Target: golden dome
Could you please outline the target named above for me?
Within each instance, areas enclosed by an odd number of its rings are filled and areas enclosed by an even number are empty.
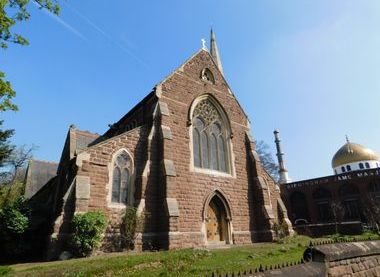
[[[365,147],[359,144],[348,142],[345,144],[337,151],[332,160],[332,167],[334,168],[342,165],[351,163],[355,162],[364,161],[374,160],[378,161],[379,157],[372,150]]]

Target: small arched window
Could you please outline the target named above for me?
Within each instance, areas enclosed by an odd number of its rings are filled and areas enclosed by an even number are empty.
[[[366,161],[365,166],[368,170],[370,167],[369,163],[367,162]]]
[[[364,169],[364,167],[363,163],[359,163],[359,167],[360,169]]]
[[[206,99],[199,102],[195,108],[193,114],[193,149],[194,165],[195,167],[209,169],[228,173],[230,170],[228,165],[229,157],[227,147],[228,130],[218,111],[212,103],[207,99]]]
[[[346,171],[345,167],[341,167],[342,172],[344,173]]]
[[[201,75],[201,79],[204,81],[211,82],[209,83],[215,84],[215,80],[213,75],[211,71],[207,68],[206,68],[202,70]]]
[[[347,171],[351,171],[351,166],[349,165],[346,166],[347,170]]]
[[[111,202],[114,203],[128,204],[128,195],[130,191],[131,176],[132,168],[132,163],[130,158],[128,154],[124,151],[117,155],[117,156],[114,160],[112,176],[112,187]]]

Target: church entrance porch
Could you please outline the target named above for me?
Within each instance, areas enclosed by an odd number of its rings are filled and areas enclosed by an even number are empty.
[[[205,213],[205,223],[206,239],[207,245],[223,245],[231,243],[230,236],[230,220],[229,213],[226,207],[226,202],[221,199],[219,195],[216,194],[212,196],[210,201],[206,202]]]

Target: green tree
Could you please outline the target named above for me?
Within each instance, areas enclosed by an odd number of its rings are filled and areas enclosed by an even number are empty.
[[[54,0],[0,0],[0,42],[3,49],[7,48],[9,43],[14,43],[22,45],[27,45],[29,44],[28,40],[21,35],[16,33],[12,32],[12,28],[17,22],[29,20],[30,14],[28,10],[28,5],[32,2],[39,6],[41,9],[43,8],[58,15],[60,10],[58,3]]]
[[[21,35],[12,31],[12,28],[19,22],[25,21],[30,18],[30,14],[28,10],[29,5],[32,3],[36,4],[40,9],[45,9],[58,15],[60,10],[58,3],[54,0],[0,0],[0,48],[7,49],[10,43],[22,45],[28,45],[29,43],[27,39]],[[9,110],[13,111],[17,111],[17,106],[12,101],[16,94],[12,87],[10,82],[6,80],[5,73],[0,69],[0,112],[4,112]],[[14,130],[5,130],[1,128],[4,121],[0,120],[0,168],[4,165],[5,160],[9,157],[14,147],[9,143],[9,138],[14,134]]]

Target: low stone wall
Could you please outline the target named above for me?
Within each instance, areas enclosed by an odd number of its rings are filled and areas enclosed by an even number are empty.
[[[359,242],[341,243],[317,246],[311,249],[311,257],[313,262],[326,263],[327,276],[380,276],[380,241],[367,241],[365,242]]]
[[[233,276],[266,277],[271,276],[294,277],[317,277],[321,276],[334,277],[351,277],[361,276],[365,277],[372,276],[380,276],[380,241],[366,241],[362,242],[352,242],[329,244],[308,247],[304,254],[304,258],[306,258],[307,262],[302,261],[297,264],[274,269],[265,267],[248,272],[228,274],[224,274],[221,276]],[[220,276],[214,274],[213,276]]]
[[[359,257],[350,259],[346,259],[334,262],[328,262],[328,276],[369,276],[380,276],[380,255],[375,255],[373,256]]]

